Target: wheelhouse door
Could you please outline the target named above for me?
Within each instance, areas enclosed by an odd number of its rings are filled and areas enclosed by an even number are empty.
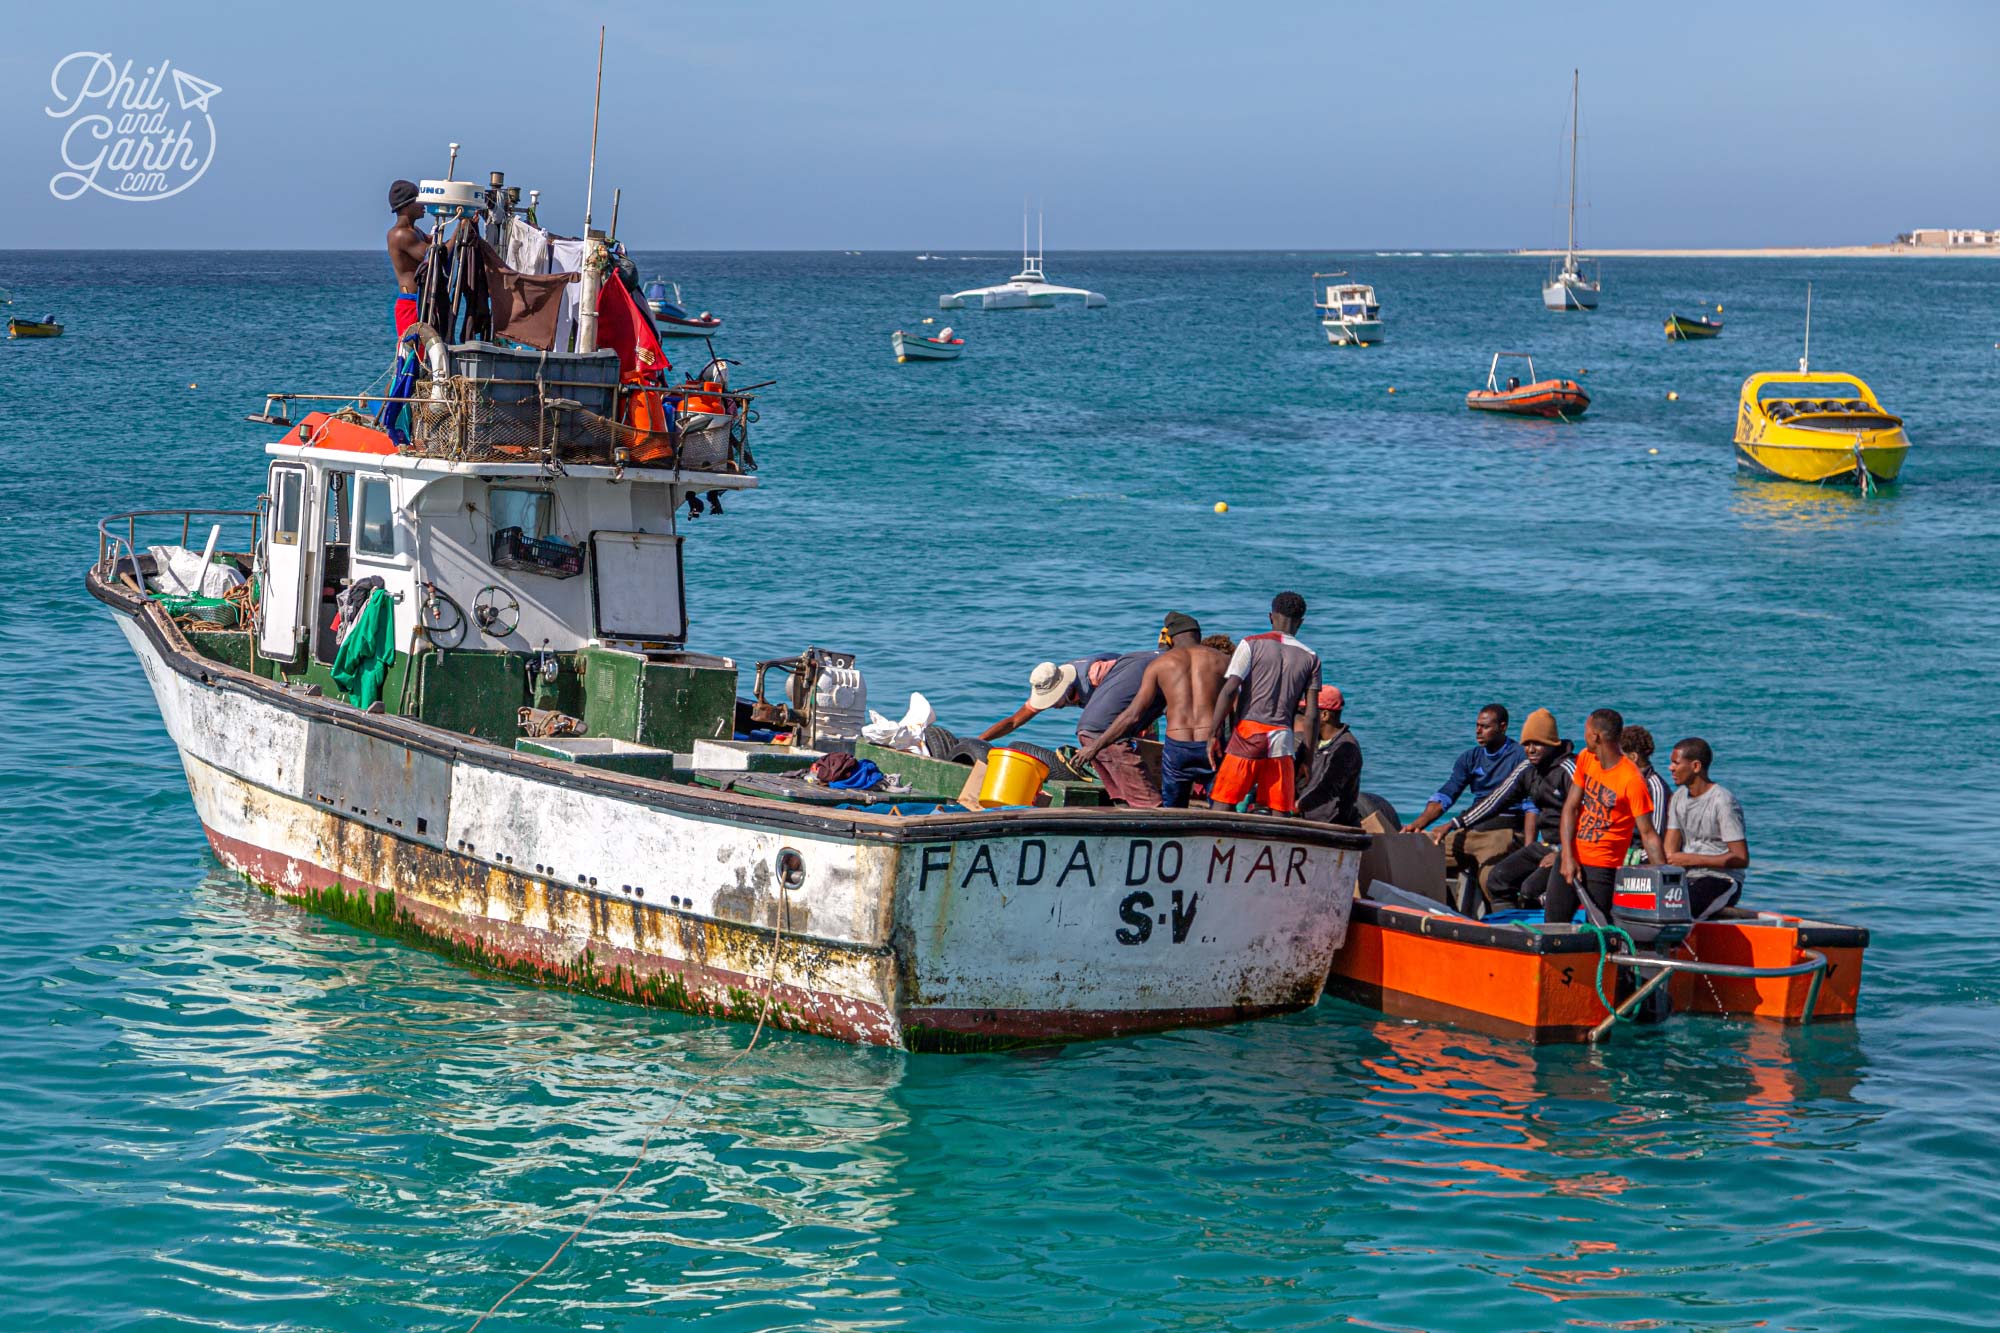
[[[295,464],[273,464],[269,474],[270,517],[265,529],[258,651],[268,658],[290,661],[296,659],[303,625],[307,483],[306,468]]]

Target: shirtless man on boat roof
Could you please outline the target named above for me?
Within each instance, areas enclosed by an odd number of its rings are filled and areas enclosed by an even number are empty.
[[[394,306],[394,321],[398,341],[418,317],[417,270],[428,252],[432,240],[415,225],[423,214],[418,187],[410,181],[398,179],[389,188],[388,201],[396,219],[387,234],[387,246],[390,260],[398,285]]]
[[[1162,632],[1164,650],[1147,666],[1134,699],[1109,725],[1079,752],[1078,764],[1092,763],[1101,749],[1139,730],[1164,701],[1166,734],[1163,748],[1160,790],[1164,808],[1186,808],[1195,784],[1210,785],[1214,778],[1207,742],[1214,725],[1214,709],[1229,663],[1229,656],[1203,644],[1200,624],[1192,617],[1175,611],[1166,616]]]

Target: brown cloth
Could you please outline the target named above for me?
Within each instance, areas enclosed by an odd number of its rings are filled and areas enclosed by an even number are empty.
[[[549,275],[528,275],[509,269],[491,245],[481,239],[477,247],[485,268],[494,334],[543,351],[554,350],[563,286],[581,279],[581,274],[573,272]]]
[[[449,342],[485,340],[498,336],[544,351],[553,351],[563,285],[580,280],[581,274],[527,275],[511,270],[468,220],[462,220],[448,239],[432,245],[417,273],[421,308],[427,320]]]

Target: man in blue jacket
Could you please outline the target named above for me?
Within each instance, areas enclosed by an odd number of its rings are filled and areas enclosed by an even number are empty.
[[[1453,806],[1462,793],[1470,792],[1474,804],[1496,788],[1527,758],[1517,743],[1508,736],[1509,716],[1505,706],[1491,702],[1480,710],[1475,723],[1475,745],[1459,755],[1448,777],[1415,820],[1403,826],[1402,832],[1425,831]],[[1430,835],[1446,852],[1447,872],[1459,871],[1473,874],[1483,890],[1488,868],[1521,845],[1520,830],[1528,808],[1523,801],[1468,828],[1438,829]]]

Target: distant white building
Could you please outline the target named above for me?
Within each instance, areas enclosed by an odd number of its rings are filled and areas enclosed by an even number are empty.
[[[1916,246],[1953,247],[2000,245],[2000,229],[1970,229],[1918,228],[1898,237],[1899,243]]]

